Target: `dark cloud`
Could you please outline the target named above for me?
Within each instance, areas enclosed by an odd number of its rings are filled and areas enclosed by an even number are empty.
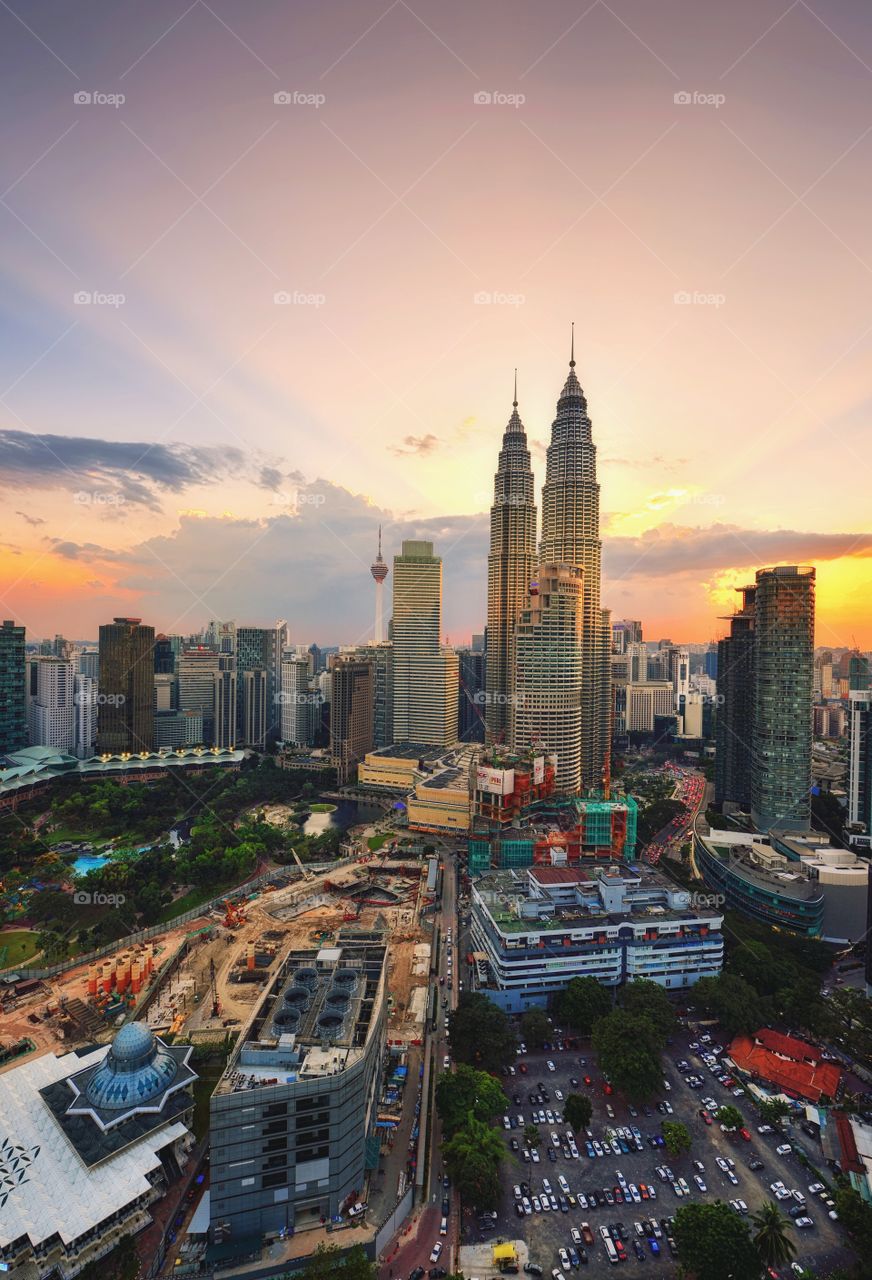
[[[389,450],[397,456],[421,456],[429,454],[435,451],[441,443],[439,437],[431,433],[420,436],[408,435],[402,439],[401,445],[389,446]]]
[[[66,559],[76,560],[81,559],[87,560],[96,558],[113,560],[117,559],[117,553],[92,542],[79,543],[55,538],[47,538],[46,541],[50,543],[54,553]]]
[[[235,448],[198,447],[177,443],[120,442],[83,437],[42,434],[7,429],[0,431],[0,482],[43,489],[65,487],[101,494],[114,494],[125,502],[159,510],[161,493],[179,493],[192,486],[213,483],[228,475],[238,475],[245,471],[247,459],[243,451]]]
[[[21,511],[17,511],[14,513],[24,520],[30,525],[34,527],[37,527],[46,523],[44,519],[30,515]]]

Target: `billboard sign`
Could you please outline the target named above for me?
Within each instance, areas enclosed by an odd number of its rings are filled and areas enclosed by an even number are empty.
[[[514,790],[514,769],[503,770],[484,767],[477,767],[476,785],[478,790],[498,795],[510,795]]]
[[[540,755],[534,758],[533,771],[533,780],[534,784],[539,784],[544,781],[545,773],[545,761],[544,756]]]

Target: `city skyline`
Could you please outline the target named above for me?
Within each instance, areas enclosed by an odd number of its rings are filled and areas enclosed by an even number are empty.
[[[121,18],[86,0],[75,15],[51,0],[25,23],[9,5],[0,18],[12,69],[4,81],[10,130],[0,218],[7,250],[0,322],[0,481],[10,514],[0,559],[3,610],[36,634],[90,634],[115,614],[140,614],[161,630],[191,630],[209,615],[264,623],[284,613],[296,636],[354,643],[371,638],[371,549],[380,523],[387,553],[409,540],[433,540],[445,559],[445,633],[458,642],[483,626],[491,475],[515,365],[537,487],[542,484],[555,380],[574,318],[580,380],[595,407],[602,497],[603,597],[616,616],[646,617],[649,634],[713,640],[733,591],[759,564],[814,563],[818,570],[818,644],[872,645],[872,552],[863,432],[868,412],[867,228],[857,214],[867,201],[872,143],[861,109],[872,49],[858,14],[842,5],[735,4],[729,20],[679,0],[657,15],[596,3],[588,13],[556,0],[535,18],[522,4],[444,5],[435,21],[406,4],[337,4],[288,16],[287,7],[158,3]],[[822,293],[839,297],[838,310],[817,305]]]

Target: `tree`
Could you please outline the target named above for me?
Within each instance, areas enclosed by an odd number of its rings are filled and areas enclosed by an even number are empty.
[[[665,1040],[675,1028],[676,1020],[674,1011],[664,988],[657,983],[646,979],[636,979],[622,986],[618,999],[619,1006],[627,1012],[645,1017],[654,1025]]]
[[[857,1191],[852,1188],[845,1187],[836,1191],[834,1198],[838,1215],[856,1250],[862,1257],[869,1258],[872,1254],[872,1208],[864,1202]]]
[[[465,1064],[459,1064],[454,1072],[445,1072],[439,1078],[435,1092],[436,1105],[445,1135],[450,1137],[467,1123],[470,1113],[479,1121],[487,1121],[504,1110],[507,1100],[502,1088],[497,1080],[489,1073],[477,1070]]]
[[[515,1032],[506,1014],[484,995],[477,992],[464,992],[460,997],[456,1009],[449,1014],[449,1037],[455,1061],[476,1065],[486,1071],[498,1071],[515,1059],[517,1044]]]
[[[672,1156],[677,1156],[690,1149],[692,1140],[690,1132],[682,1122],[664,1121],[662,1125],[662,1134],[665,1142],[666,1148]]]
[[[576,1134],[590,1125],[593,1109],[591,1099],[585,1095],[571,1093],[566,1096],[564,1104],[564,1118]]]
[[[367,1257],[362,1245],[355,1245],[344,1252],[336,1245],[327,1246],[321,1243],[310,1257],[301,1274],[301,1280],[337,1280],[337,1275],[343,1280],[376,1280],[378,1269]]]
[[[715,977],[702,978],[693,987],[694,1004],[718,1020],[726,1036],[730,1038],[739,1032],[750,1033],[766,1023],[766,1006],[754,988],[745,980],[729,973],[723,973]]]
[[[593,1032],[593,1042],[602,1071],[615,1087],[635,1100],[648,1098],[662,1089],[662,1070],[660,1060],[662,1042],[659,1035],[647,1018],[616,1010],[597,1022]]]
[[[441,1146],[446,1168],[464,1200],[480,1209],[494,1209],[498,1203],[500,1194],[499,1165],[505,1153],[505,1148],[498,1131],[470,1115],[467,1125]]]
[[[716,1114],[716,1118],[721,1125],[728,1131],[736,1131],[744,1126],[744,1118],[737,1108],[729,1104],[719,1108]]]
[[[782,1120],[791,1114],[791,1108],[786,1102],[779,1098],[761,1100],[758,1104],[758,1108],[761,1120],[765,1123],[774,1126],[780,1126]]]
[[[532,1147],[540,1145],[541,1141],[541,1135],[537,1126],[528,1123],[524,1130],[524,1142],[527,1147]]]
[[[751,1218],[755,1229],[753,1240],[761,1261],[767,1267],[779,1268],[788,1264],[797,1252],[795,1246],[786,1233],[788,1223],[774,1202],[769,1201]]]
[[[675,1214],[674,1235],[684,1272],[701,1280],[759,1280],[761,1270],[759,1257],[750,1237],[748,1224],[727,1205],[719,1201],[715,1203],[691,1203],[678,1209]]]
[[[541,1049],[549,1040],[552,1033],[552,1024],[546,1013],[541,1008],[531,1008],[522,1015],[520,1021],[521,1040],[532,1048]]]
[[[610,1012],[612,1008],[612,997],[610,991],[593,978],[573,978],[555,1000],[555,1009],[559,1018],[581,1033],[589,1035],[595,1022]]]

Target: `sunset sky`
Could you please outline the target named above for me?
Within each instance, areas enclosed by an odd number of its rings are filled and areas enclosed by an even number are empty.
[[[703,642],[722,634],[736,584],[773,562],[815,563],[818,573],[817,644],[872,646],[872,33],[867,0],[439,0],[148,0],[10,0],[0,6],[0,238],[0,478],[5,516],[0,551],[0,616],[25,623],[30,639],[56,633],[88,639],[114,614],[137,614],[163,631],[193,632],[212,617],[256,624],[286,616],[294,642],[353,643],[371,634],[377,525],[389,560],[405,537],[431,538],[445,560],[445,634],[458,644],[484,628],[488,513],[501,434],[511,409],[514,366],[541,500],[545,449],[576,323],[576,364],[593,420],[602,492],[605,602],[617,617],[642,618],[647,637]]]

